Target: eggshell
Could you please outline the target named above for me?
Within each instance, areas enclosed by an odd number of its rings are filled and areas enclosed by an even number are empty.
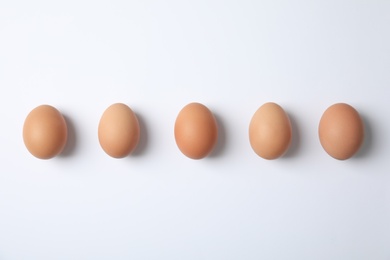
[[[343,103],[338,103],[329,107],[323,114],[320,121],[318,130],[320,142],[325,151],[334,158],[340,160],[345,160],[353,156],[358,151],[362,144],[364,139],[364,124],[358,112],[350,105]]]
[[[200,159],[206,157],[213,149],[217,143],[218,135],[218,129],[216,120],[211,111],[205,106],[199,103],[190,103],[183,108],[179,113],[176,120],[174,130],[175,139],[178,147],[183,154],[192,159]]]
[[[252,149],[254,150],[256,154],[265,159],[275,159],[283,155],[287,150],[291,142],[292,136],[292,130],[289,118],[281,106],[271,102],[264,104],[256,111],[251,120],[249,127],[249,138]]]
[[[138,120],[135,114],[127,105],[120,103],[116,103],[107,108],[101,117],[98,128],[98,139],[103,150],[110,156],[116,158],[122,158],[130,154],[136,147],[139,141],[140,135],[140,129]]]
[[[65,119],[57,109],[49,105],[42,105],[33,109],[28,115],[25,120],[23,128],[23,138],[25,145],[30,153],[36,157],[42,159],[49,159],[54,157],[60,153],[65,146],[67,139],[67,127]]]

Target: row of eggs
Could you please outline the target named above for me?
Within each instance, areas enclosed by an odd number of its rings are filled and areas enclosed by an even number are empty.
[[[318,133],[321,144],[325,151],[335,159],[344,160],[353,156],[359,149],[363,142],[364,136],[364,127],[363,122],[357,111],[350,105],[343,103],[338,103],[329,107],[322,116],[319,124]],[[218,137],[218,127],[217,122],[213,114],[205,105],[198,103],[190,103],[180,111],[175,121],[174,134],[177,146],[183,154],[192,159],[200,159],[206,157],[216,145]],[[262,105],[254,114],[249,125],[249,138],[250,144],[256,154],[265,159],[275,159],[283,155],[289,148],[292,137],[292,127],[288,116],[280,105],[270,102]],[[65,119],[57,109],[48,105],[41,105],[32,110],[25,119],[23,130],[24,143],[31,154],[40,159],[49,159],[61,153],[67,141],[67,127]],[[116,158],[122,158],[130,154],[136,147],[140,138],[140,129],[138,120],[131,108],[122,103],[117,103],[108,107],[104,112],[100,120],[98,128],[98,139],[103,150],[110,156]]]

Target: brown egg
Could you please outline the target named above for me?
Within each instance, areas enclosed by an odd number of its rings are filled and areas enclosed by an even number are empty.
[[[292,130],[289,118],[281,106],[274,103],[265,103],[256,111],[251,120],[249,127],[249,137],[251,146],[257,155],[265,159],[275,159],[283,155],[287,150],[291,142],[292,136]]]
[[[207,107],[198,103],[190,103],[183,108],[178,115],[175,123],[174,132],[176,143],[183,154],[192,159],[201,159],[208,155],[213,149],[217,142],[218,136],[218,129],[216,119]]]
[[[65,146],[67,139],[67,127],[65,119],[57,109],[48,105],[41,105],[32,110],[28,115],[25,120],[23,128],[23,138],[25,145],[31,154],[40,159],[49,159],[59,154]]]
[[[329,107],[323,114],[319,124],[319,138],[322,146],[327,153],[335,159],[344,160],[353,156],[359,149],[363,142],[364,136],[364,126],[363,121],[356,110],[350,105],[342,103],[338,103]]]
[[[98,136],[101,147],[109,156],[116,158],[123,158],[132,152],[138,144],[140,136],[140,129],[138,120],[135,114],[127,105],[120,103],[116,103],[107,108],[101,117],[98,128]]]

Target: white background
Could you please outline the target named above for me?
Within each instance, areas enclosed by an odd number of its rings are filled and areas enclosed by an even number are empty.
[[[24,1],[2,0],[0,4],[0,242],[0,260],[25,259],[329,259],[390,259],[390,119],[390,1],[241,1],[200,0],[196,1],[128,1],[122,0]],[[335,102],[347,102],[359,111],[366,123],[366,142],[358,155],[348,161],[337,161],[328,156],[321,147],[317,134],[318,123],[324,110]],[[197,161],[186,158],[176,147],[173,134],[174,121],[181,108],[191,101],[201,102],[210,108],[218,119],[220,134],[218,146],[210,157]],[[251,151],[248,139],[248,124],[259,105],[269,101],[278,102],[290,116],[293,126],[294,141],[288,153],[281,159],[268,162]],[[71,135],[64,154],[51,160],[39,160],[29,154],[23,143],[22,130],[24,119],[31,110],[41,104],[49,104],[58,108],[66,118]],[[100,148],[97,137],[97,125],[104,110],[114,102],[125,102],[135,111],[141,123],[142,140],[134,155],[119,160],[108,157]]]

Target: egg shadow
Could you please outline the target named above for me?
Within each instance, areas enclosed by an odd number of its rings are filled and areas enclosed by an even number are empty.
[[[213,113],[217,123],[218,129],[218,134],[217,143],[216,145],[208,157],[211,158],[216,158],[221,156],[224,152],[226,145],[226,129],[222,119],[221,118],[218,114]]]
[[[59,157],[65,158],[68,157],[72,156],[75,153],[76,149],[77,138],[76,131],[73,121],[68,117],[68,116],[64,115],[63,116],[66,122],[67,128],[67,141],[65,146],[63,150],[60,154]]]
[[[137,157],[142,156],[145,152],[147,147],[148,139],[148,132],[144,118],[140,115],[138,113],[134,112],[138,120],[139,125],[140,129],[140,138],[138,143],[135,149],[128,157]]]
[[[297,122],[295,117],[289,113],[287,113],[288,116],[290,120],[292,132],[292,136],[291,143],[288,149],[284,155],[281,158],[287,159],[295,157],[299,152],[301,137]]]
[[[364,127],[364,138],[363,143],[356,155],[351,158],[358,159],[365,158],[369,156],[373,149],[374,143],[374,135],[372,125],[371,123],[365,115],[360,114],[361,117],[363,121]]]

